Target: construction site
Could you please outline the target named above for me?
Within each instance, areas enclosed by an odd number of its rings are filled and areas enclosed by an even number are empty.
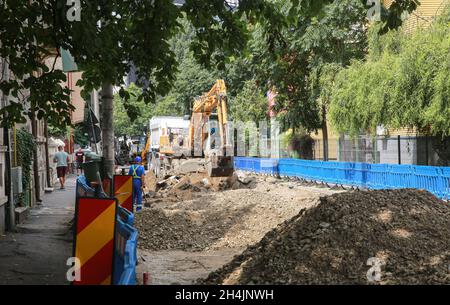
[[[275,0],[71,1],[67,3],[0,0],[0,126],[3,136],[0,140],[0,285],[145,286],[159,294],[167,293],[161,303],[281,301],[283,288],[297,295],[296,286],[352,285],[371,289],[391,285],[450,285],[450,0],[394,0],[390,1],[330,0]]]
[[[150,195],[145,200],[145,208],[136,217],[136,226],[139,232],[137,274],[149,273],[151,285],[189,284],[408,284],[448,284],[450,251],[448,243],[450,235],[450,209],[447,203],[438,199],[428,192],[415,190],[383,190],[379,191],[331,189],[327,187],[292,179],[256,175],[239,171],[230,178],[209,178],[204,171],[169,175],[163,179],[156,179],[151,173],[147,178]],[[383,262],[381,282],[370,280],[367,275],[371,265],[367,263],[370,258],[376,258]]]

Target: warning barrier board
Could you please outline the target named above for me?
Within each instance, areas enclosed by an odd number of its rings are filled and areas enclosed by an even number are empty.
[[[76,204],[75,218],[76,223],[74,235],[74,241],[73,256],[80,260],[80,271],[79,269],[80,280],[71,282],[76,285],[112,285],[113,271],[114,251],[116,226],[117,206],[117,200],[114,198],[96,198],[78,197]]]
[[[131,212],[133,212],[133,175],[115,175],[113,180],[114,191],[114,195],[117,199],[120,206],[126,209]]]

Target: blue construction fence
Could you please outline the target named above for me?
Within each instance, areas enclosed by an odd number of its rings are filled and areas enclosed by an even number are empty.
[[[134,214],[121,207],[118,207],[118,211],[116,227],[116,237],[114,251],[115,251],[114,260],[114,268],[113,285],[136,285],[137,246],[138,233],[137,230],[133,227],[134,223]]]
[[[377,164],[307,160],[295,159],[274,159],[266,158],[234,157],[234,164],[235,168],[260,174],[277,175],[289,177],[297,177],[312,181],[318,181],[335,184],[362,187],[372,189],[388,189],[411,188],[428,190],[436,196],[442,199],[448,200],[450,196],[450,167],[441,167],[409,165]]]

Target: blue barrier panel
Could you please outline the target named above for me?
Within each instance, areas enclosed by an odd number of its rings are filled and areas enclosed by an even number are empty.
[[[368,183],[368,178],[369,164],[365,163],[354,163],[354,169],[353,184],[357,186],[367,187]]]
[[[412,165],[388,165],[388,172],[387,187],[392,189],[405,188],[414,188],[415,181],[414,180],[414,173]]]
[[[437,196],[441,197],[444,196],[444,183],[442,173],[442,171],[436,167],[428,166],[413,166],[415,174],[415,183],[414,188],[428,190]]]
[[[261,173],[261,169],[260,160],[259,158],[252,158],[252,166],[253,172],[257,173]]]
[[[278,170],[280,175],[285,176],[296,176],[295,167],[294,159],[280,159],[278,163]]]
[[[125,223],[131,226],[133,226],[134,222],[134,214],[129,211],[128,210],[123,208],[119,206],[118,209],[118,214],[121,220]]]
[[[114,250],[115,252],[114,267],[113,284],[118,285],[136,285],[136,273],[135,269],[137,264],[137,240],[138,234],[136,229],[125,223],[118,216],[116,227],[116,238]]]
[[[84,175],[81,175],[77,177],[76,182],[76,192],[78,197],[95,197],[95,189],[92,188]]]
[[[442,198],[447,199],[447,200],[450,199],[450,167],[441,167],[440,170],[441,170],[442,180],[442,189],[443,187],[442,194]]]
[[[353,180],[352,179],[352,175],[351,175],[353,171],[352,163],[350,162],[335,162],[337,163],[336,168],[336,178],[338,182],[337,183],[344,185],[351,185]]]
[[[260,171],[265,174],[274,175],[278,175],[278,160],[276,159],[263,158],[265,159],[260,159]]]
[[[370,188],[377,189],[381,189],[386,188],[387,183],[388,171],[388,165],[386,164],[370,164],[369,167],[367,179],[367,186]]]

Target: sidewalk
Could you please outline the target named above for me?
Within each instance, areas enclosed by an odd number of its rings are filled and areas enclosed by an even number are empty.
[[[67,259],[72,256],[72,235],[69,223],[74,216],[75,202],[75,190],[76,176],[70,176],[67,180],[65,190],[59,190],[59,184],[55,185],[55,190],[51,193],[44,195],[42,205],[38,206],[31,210],[30,215],[25,222],[17,227],[17,233],[8,232],[6,236],[0,236],[0,284],[42,284],[47,285],[58,284],[67,285],[66,274],[69,267],[66,263]]]

